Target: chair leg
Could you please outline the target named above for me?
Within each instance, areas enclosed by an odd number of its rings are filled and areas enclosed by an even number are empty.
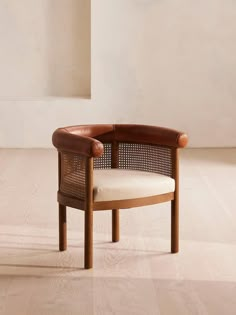
[[[119,209],[113,209],[112,212],[112,242],[118,242],[119,240]]]
[[[177,253],[179,250],[179,209],[178,198],[175,198],[177,199],[171,201],[171,252],[173,253]]]
[[[93,267],[93,210],[91,209],[87,209],[85,212],[85,239],[84,243],[85,248],[84,259],[84,267],[85,269],[89,269]]]
[[[66,206],[59,204],[59,250],[61,251],[65,251],[67,248],[67,231],[66,214]]]

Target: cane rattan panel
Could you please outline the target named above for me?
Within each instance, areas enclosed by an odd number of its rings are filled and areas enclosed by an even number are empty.
[[[94,159],[94,168],[97,169],[107,169],[111,168],[111,160],[112,148],[112,144],[110,143],[103,143],[104,147],[104,151],[101,157],[97,158]]]
[[[153,172],[161,174],[172,177],[172,152],[171,148],[154,145],[145,144],[125,143],[119,143],[119,168],[123,169],[127,169],[144,171]]]
[[[73,153],[69,153],[61,152],[61,171],[60,192],[65,194],[79,199],[84,200],[86,195],[86,160],[83,156],[77,155]]]

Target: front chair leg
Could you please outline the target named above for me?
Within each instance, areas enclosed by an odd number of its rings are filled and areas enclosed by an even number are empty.
[[[84,240],[85,244],[84,249],[85,247],[84,260],[84,267],[85,269],[89,269],[93,267],[93,211],[92,209],[89,209],[85,210],[85,238]]]
[[[66,206],[59,204],[59,250],[61,251],[65,251],[67,248],[67,231],[66,214]]]
[[[178,200],[176,197],[176,199],[171,201],[171,252],[173,253],[177,253],[179,250],[179,209]]]
[[[119,209],[113,209],[112,212],[112,242],[118,242],[119,240]]]

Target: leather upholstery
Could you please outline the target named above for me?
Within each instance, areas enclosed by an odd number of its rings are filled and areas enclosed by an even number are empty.
[[[162,127],[151,126],[145,125],[115,125],[115,139],[119,141],[125,141],[142,143],[155,144],[163,145],[173,147],[185,147],[187,143],[187,135],[181,132],[175,130]]]
[[[63,150],[80,154],[90,157],[98,157],[102,155],[103,151],[103,146],[102,142],[110,142],[114,141],[142,143],[162,145],[170,147],[181,148],[186,147],[188,140],[187,134],[176,130],[160,127],[144,125],[120,124],[112,125],[106,124],[108,125],[90,125],[72,126],[58,129],[54,132],[52,140],[54,145],[58,150],[63,151]]]
[[[102,155],[104,148],[103,149],[103,144],[99,141],[93,138],[69,132],[65,129],[61,128],[62,129],[58,129],[54,132],[52,140],[55,147],[60,151],[66,151],[75,153],[87,156],[88,157],[98,157]]]

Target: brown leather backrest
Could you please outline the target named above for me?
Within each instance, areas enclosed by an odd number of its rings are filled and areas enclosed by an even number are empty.
[[[116,141],[121,142],[155,144],[172,147],[186,147],[188,140],[187,134],[171,129],[160,127],[145,125],[116,124],[114,125],[105,124],[103,125],[89,125],[71,126],[57,129],[53,135],[53,144],[60,150],[66,150],[83,154],[89,156],[97,157],[101,155],[103,151],[103,143]]]
[[[186,134],[175,130],[161,127],[145,125],[128,125],[122,124],[120,125],[115,125],[115,138],[117,141],[128,142],[143,143],[156,144],[174,147],[186,147],[188,139]]]

